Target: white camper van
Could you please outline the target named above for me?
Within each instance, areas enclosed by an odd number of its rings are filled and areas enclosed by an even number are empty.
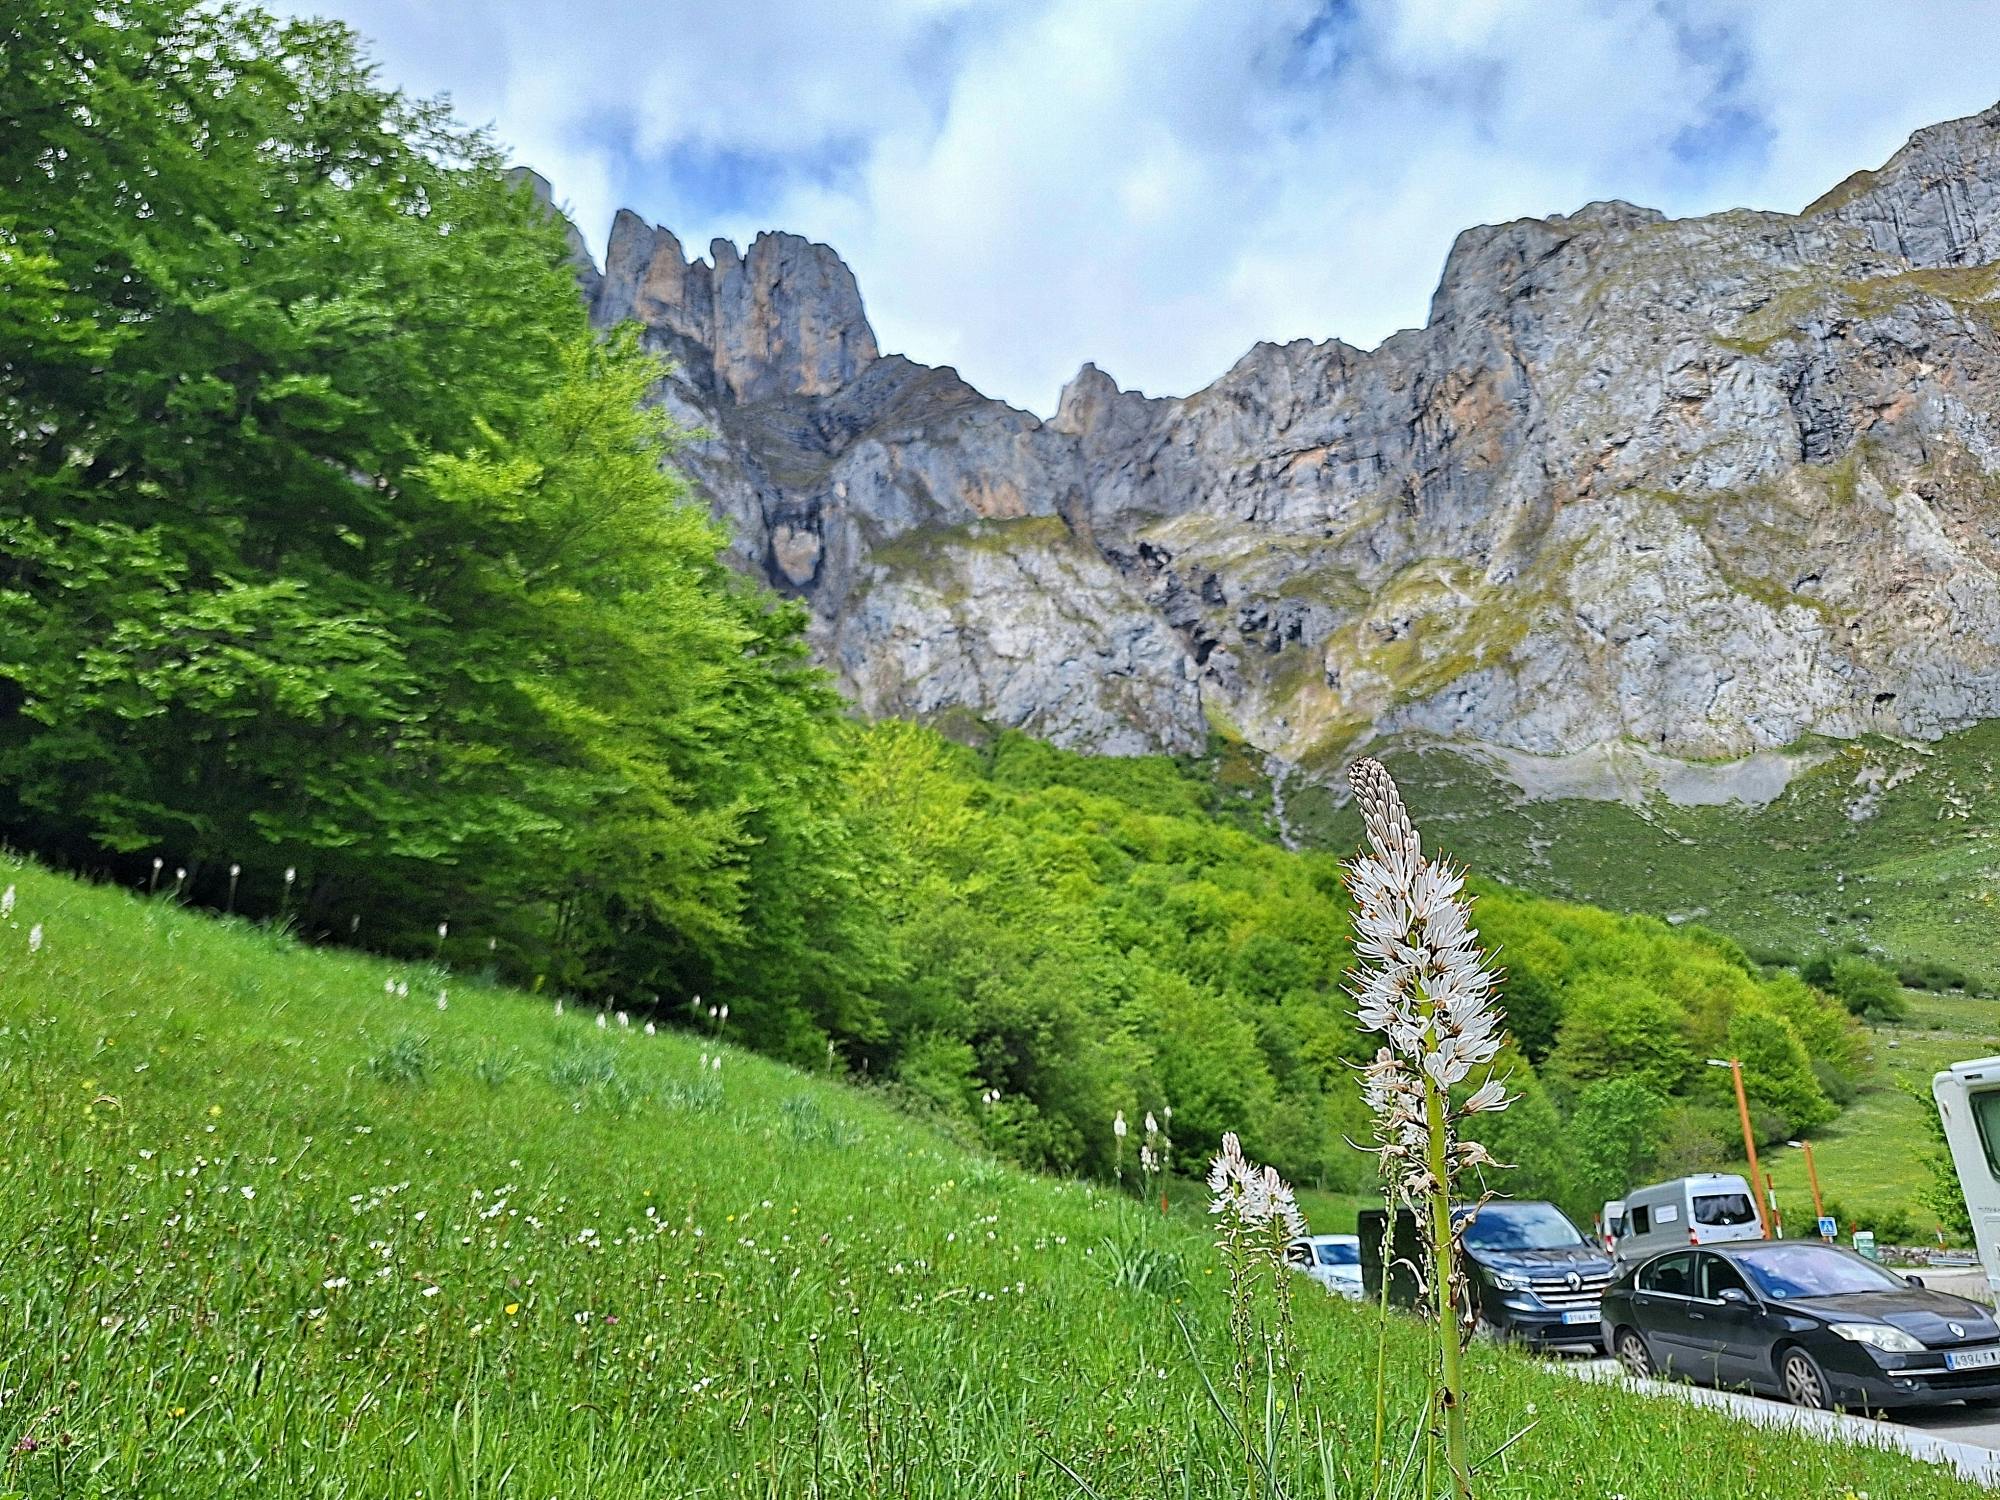
[[[1748,1183],[1741,1175],[1708,1173],[1682,1178],[1628,1192],[1624,1200],[1624,1227],[1613,1249],[1618,1262],[1630,1265],[1665,1250],[1710,1243],[1760,1239],[1765,1235]]]
[[[1973,1227],[1978,1254],[1989,1286],[2000,1293],[2000,1056],[1954,1064],[1933,1078],[1933,1094],[1939,1108],[1947,1140]]]

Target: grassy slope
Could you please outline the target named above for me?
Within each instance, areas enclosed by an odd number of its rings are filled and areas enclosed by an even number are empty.
[[[1925,1115],[1935,1113],[1928,1101],[1932,1076],[1950,1063],[2000,1053],[2000,1001],[1908,992],[1911,1010],[1904,1022],[1871,1028],[1878,1078],[1840,1116],[1814,1137],[1814,1151],[1824,1199],[1839,1208],[1843,1230],[1870,1226],[1874,1214],[1909,1209],[1926,1235],[1935,1225],[1917,1206],[1914,1195],[1921,1173],[1914,1154],[1928,1146]],[[1761,1163],[1771,1173],[1788,1233],[1810,1232],[1812,1203],[1803,1154],[1781,1148],[1765,1153]],[[1909,1097],[1909,1086],[1921,1091],[1922,1099]]]
[[[1578,800],[1532,801],[1479,765],[1444,750],[1392,752],[1385,757],[1436,841],[1483,873],[1546,894],[1630,911],[1690,914],[1751,946],[1799,955],[1823,945],[1860,942],[1899,959],[1937,959],[1959,966],[1988,989],[2000,989],[2000,909],[1995,905],[2000,879],[2000,721],[1917,747],[1881,740],[1827,746],[1829,759],[1801,775],[1769,807],[1677,807],[1658,799],[1642,805]],[[1310,840],[1338,850],[1353,845],[1359,822],[1321,789],[1296,788],[1287,806]],[[1907,778],[1875,800],[1871,816],[1857,777],[1867,768]]]
[[[1073,1495],[1058,1454],[1106,1496],[1239,1493],[1225,1440],[1181,1344],[1175,1313],[1219,1370],[1221,1293],[1201,1231],[1090,1187],[1034,1179],[980,1159],[865,1095],[730,1051],[718,1072],[701,1067],[702,1039],[609,1030],[525,996],[354,956],[304,952],[269,936],[10,865],[19,905],[0,931],[0,1370],[0,1491],[42,1495],[808,1495]],[[1973,1495],[1977,1490],[1905,1461],[1752,1431],[1701,1411],[1576,1385],[1505,1352],[1475,1349],[1480,1449],[1536,1416],[1481,1493],[1498,1497],[1596,1494],[1611,1454],[1625,1493],[1650,1496]],[[1314,1389],[1337,1453],[1360,1453],[1368,1426],[1369,1316],[1315,1297],[1301,1309]],[[1398,1329],[1395,1412],[1407,1423],[1419,1345]],[[1109,1272],[1118,1261],[1154,1263],[1153,1291],[1120,1286]]]

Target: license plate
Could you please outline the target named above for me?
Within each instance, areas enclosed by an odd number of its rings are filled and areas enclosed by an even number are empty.
[[[1600,1320],[1600,1314],[1593,1310],[1572,1310],[1563,1312],[1561,1322],[1566,1325],[1596,1325]],[[1995,1351],[1996,1361],[2000,1361],[2000,1351]]]
[[[1948,1353],[1944,1357],[1947,1369],[1955,1371],[1960,1370],[1989,1368],[2000,1366],[2000,1347]]]

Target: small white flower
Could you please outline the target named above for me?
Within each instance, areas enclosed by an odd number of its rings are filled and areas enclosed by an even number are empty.
[[[38,953],[43,945],[44,933],[42,924],[36,923],[30,930],[28,941],[28,947],[30,954]]]
[[[655,1023],[648,1021],[643,1028],[645,1035],[650,1036],[656,1035],[656,1028]]]
[[[622,1010],[617,1012],[617,1020],[620,1028],[629,1028],[630,1024],[629,1014]]]
[[[437,926],[437,932],[438,938],[442,941],[448,936],[448,922],[440,922]]]
[[[711,1071],[719,1072],[722,1065],[722,1058],[720,1054],[716,1054],[711,1060],[710,1065]]]
[[[284,873],[284,882],[288,887],[295,883],[297,876],[297,872],[295,867],[287,867]]]
[[[440,991],[437,998],[436,1005],[439,1011],[445,1011],[448,1007],[448,992],[444,991]]]
[[[608,1029],[608,1019],[605,1013],[599,1011],[596,1016],[595,1023],[599,1030]]]
[[[253,1200],[255,1196],[255,1189],[251,1186],[245,1185],[240,1188],[241,1195],[246,1200]]]
[[[16,887],[10,883],[5,889],[4,893],[0,893],[0,921],[11,917],[16,901]]]
[[[720,1007],[719,1014],[719,1020],[726,1022],[729,1016],[729,1006],[725,1003]]]
[[[1157,1120],[1152,1112],[1148,1111],[1144,1120],[1144,1129],[1149,1136],[1158,1134],[1159,1129]]]
[[[1112,1129],[1115,1137],[1121,1140],[1128,1134],[1128,1127],[1121,1109],[1115,1113]]]
[[[554,1014],[559,1019],[564,1013],[564,1008],[563,1001],[558,997],[554,1002]]]

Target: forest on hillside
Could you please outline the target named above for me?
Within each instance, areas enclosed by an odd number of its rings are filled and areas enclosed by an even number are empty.
[[[1373,1053],[1344,997],[1351,935],[1338,860],[1286,850],[1243,823],[1204,779],[1169,761],[1090,762],[1005,733],[961,745],[914,724],[859,725],[806,654],[801,610],[724,565],[722,534],[673,466],[680,437],[645,399],[661,371],[630,328],[600,339],[587,326],[561,232],[484,137],[378,84],[351,32],[238,7],[143,0],[111,11],[76,2],[0,56],[0,838],[53,864],[336,941],[492,973],[540,991],[720,1031],[790,1062],[861,1075],[1022,1163],[1130,1175],[1140,1141],[1114,1137],[1112,1120],[1157,1115],[1182,1166],[1202,1159],[1225,1128],[1300,1180],[1358,1189],[1371,1178],[1354,1064]],[[1500,952],[1514,1042],[1501,1062],[1524,1101],[1493,1121],[1495,1153],[1522,1166],[1510,1187],[1584,1208],[1642,1175],[1726,1161],[1735,1119],[1709,1055],[1743,1056],[1762,1134],[1777,1140],[1830,1120],[1867,1068],[1850,1009],[1793,973],[1765,971],[1724,937],[1482,886],[1478,918]]]

